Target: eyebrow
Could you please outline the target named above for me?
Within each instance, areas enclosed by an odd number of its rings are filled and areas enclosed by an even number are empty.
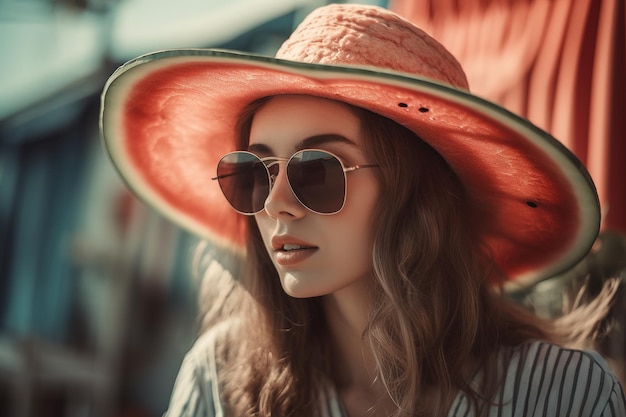
[[[298,150],[321,147],[319,146],[330,143],[341,143],[356,146],[355,142],[341,135],[335,134],[323,134],[321,135],[317,135],[306,138],[296,144],[295,149]],[[274,153],[270,147],[261,143],[249,145],[247,150],[252,153],[266,155],[273,155]]]

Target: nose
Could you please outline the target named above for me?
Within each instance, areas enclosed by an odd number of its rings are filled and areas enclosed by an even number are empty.
[[[270,217],[275,218],[300,218],[304,216],[307,210],[298,200],[293,193],[288,181],[285,164],[281,162],[280,169],[278,164],[274,166],[269,170],[272,178],[272,185],[268,196],[265,202],[265,210]]]

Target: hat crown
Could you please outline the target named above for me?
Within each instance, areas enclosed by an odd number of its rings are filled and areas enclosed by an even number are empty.
[[[453,86],[465,90],[469,89],[466,76],[459,62],[438,42],[425,32],[399,16],[381,7],[349,4],[333,4],[317,9],[307,16],[280,48],[276,54],[276,58],[316,64],[363,66],[406,73],[412,76],[423,77]]]

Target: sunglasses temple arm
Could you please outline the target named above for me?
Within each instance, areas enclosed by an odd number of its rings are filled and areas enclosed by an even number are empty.
[[[232,176],[241,175],[241,173],[231,173],[229,174],[218,175],[216,176],[211,178],[211,180],[218,180],[223,178],[227,178]]]
[[[376,164],[367,164],[365,165],[359,165],[343,168],[344,172],[351,172],[359,169],[368,168],[372,168],[380,166]]]

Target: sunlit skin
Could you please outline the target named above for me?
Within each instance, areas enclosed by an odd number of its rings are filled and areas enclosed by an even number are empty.
[[[272,191],[266,201],[265,209],[255,217],[267,249],[277,270],[284,290],[290,295],[297,298],[321,296],[333,293],[357,283],[369,274],[371,262],[371,229],[373,209],[378,197],[378,183],[373,169],[361,169],[347,174],[347,194],[345,206],[339,213],[331,215],[316,214],[304,207],[291,192],[282,162]],[[281,96],[271,99],[253,118],[249,149],[261,157],[272,156],[287,158],[301,148],[315,148],[330,151],[339,157],[346,167],[368,163],[362,150],[362,136],[358,118],[345,106],[328,100],[303,96]],[[288,253],[275,247],[283,243],[293,243],[311,248]],[[333,134],[339,138],[321,142],[315,139],[328,134]]]
[[[323,296],[332,344],[335,351],[336,367],[343,379],[336,381],[344,406],[352,413],[362,414],[377,401],[384,409],[390,406],[379,381],[375,382],[375,367],[371,357],[363,346],[361,336],[365,326],[369,301],[367,289],[371,266],[373,213],[379,194],[380,186],[376,178],[376,168],[361,169],[347,174],[347,194],[345,206],[339,213],[331,215],[316,214],[304,207],[291,192],[282,164],[264,210],[254,216],[268,252],[277,270],[283,288],[290,296],[298,298]],[[249,145],[249,150],[262,157],[270,156],[288,158],[301,148],[315,148],[329,151],[338,156],[346,167],[371,163],[362,151],[363,139],[359,119],[344,105],[328,100],[306,96],[279,96],[272,99],[258,111],[253,120]],[[291,254],[275,247],[290,242],[309,247],[300,253]],[[313,138],[331,134],[345,139],[320,143]]]

